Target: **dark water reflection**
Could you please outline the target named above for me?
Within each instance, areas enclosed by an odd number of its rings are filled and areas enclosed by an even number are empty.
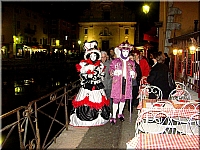
[[[34,70],[30,72],[22,71],[23,72],[17,71],[9,72],[2,72],[2,100],[1,113],[3,114],[8,112],[18,107],[23,106],[27,106],[29,102],[37,99],[59,88],[64,86],[64,85],[77,80],[79,77],[78,73],[77,73],[75,68],[75,64],[74,64],[70,66],[72,67],[67,67],[65,68],[61,67],[57,69],[43,70]],[[19,138],[17,128],[15,128],[16,131],[10,136],[3,149],[13,149],[15,146],[15,149],[19,149]],[[48,125],[48,121],[45,121],[45,124],[40,124],[40,132],[46,130],[44,129],[49,129],[44,125]],[[2,127],[3,126],[7,125],[10,120],[4,119],[2,123]],[[3,134],[2,132],[2,138],[4,139],[7,134],[6,130]],[[56,129],[57,129],[56,125],[53,129],[53,131],[57,132]],[[41,132],[41,140],[45,140],[43,136]]]
[[[59,70],[52,72],[45,72],[41,71],[38,75],[38,71],[37,73],[21,73],[23,74],[18,73],[17,75],[13,74],[2,74],[2,114],[10,111],[20,106],[27,106],[30,101],[37,99],[63,86],[67,83],[72,82],[78,79],[78,74],[75,69],[75,65],[73,69],[73,67],[69,70]]]

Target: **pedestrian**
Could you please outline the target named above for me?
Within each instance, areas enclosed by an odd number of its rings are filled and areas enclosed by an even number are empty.
[[[105,71],[105,77],[103,78],[103,82],[105,89],[104,87],[106,95],[108,100],[110,100],[110,107],[112,111],[112,98],[110,97],[112,84],[112,78],[109,73],[110,65],[111,62],[108,58],[107,60],[107,56],[108,56],[106,51],[101,51],[101,61],[103,64],[105,68],[104,73]]]
[[[104,86],[102,82],[102,78],[103,78],[105,74],[104,70],[104,66],[102,62],[100,61],[101,59],[101,54],[99,50],[95,48],[98,44],[97,41],[90,41],[92,42],[88,42],[84,43],[85,54],[84,55],[84,60],[81,60],[80,63],[76,65],[76,68],[79,73],[80,71],[81,82],[81,86],[77,95],[73,100],[72,102],[73,110],[71,111],[70,118],[70,123],[68,124],[75,126],[96,126],[103,125],[109,121],[111,113],[110,112],[109,101],[106,96],[104,89]]]
[[[142,80],[146,79],[149,74],[150,70],[150,67],[147,61],[144,57],[140,57],[140,51],[136,49],[135,48],[132,52],[131,50],[132,55],[133,53],[134,59],[140,66],[142,74],[142,76],[141,80]]]
[[[137,74],[137,75],[136,79],[132,79],[132,96],[131,107],[131,111],[133,111],[133,107],[137,107],[139,103],[139,99],[137,98],[139,93],[138,93],[139,91],[140,81],[142,77],[142,74],[140,66],[134,59],[134,58],[133,54],[130,54],[129,59],[133,61],[134,61],[135,65],[135,70]],[[128,104],[128,111],[130,111],[130,101]]]
[[[151,59],[154,61],[154,65],[152,67],[148,77],[147,78],[147,82],[151,85],[159,87],[162,91],[163,95],[162,99],[168,99],[169,93],[170,93],[170,89],[168,81],[168,74],[169,70],[167,66],[164,63],[164,59],[162,53],[158,52],[153,52],[155,53],[152,53],[153,58]],[[152,99],[157,98],[153,95],[149,95],[149,98]]]
[[[170,59],[167,53],[164,53],[165,59],[164,64],[166,64],[169,69],[170,66]]]
[[[113,106],[112,117],[110,120],[111,125],[116,124],[116,120],[117,110],[118,112],[118,118],[122,121],[126,120],[124,118],[123,112],[126,100],[129,99],[129,100],[132,99],[132,79],[136,79],[135,64],[133,61],[129,60],[129,53],[132,48],[132,46],[127,42],[122,42],[118,47],[121,52],[119,58],[116,58],[111,62],[109,71],[113,79],[112,80],[111,98],[113,98]]]
[[[118,57],[116,55],[115,52],[113,46],[109,51],[109,56],[110,60],[112,60]]]

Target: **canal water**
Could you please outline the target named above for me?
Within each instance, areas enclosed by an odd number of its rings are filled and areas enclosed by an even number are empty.
[[[8,112],[20,106],[27,106],[29,102],[30,102],[39,98],[63,86],[79,79],[79,75],[76,70],[75,65],[76,64],[74,64],[69,67],[70,66],[66,66],[66,68],[61,67],[60,69],[40,70],[30,72],[22,71],[16,71],[2,72],[2,102],[1,100],[2,106],[1,113],[3,114]],[[17,133],[10,138],[9,144],[6,144],[6,148],[13,148],[13,145],[16,149],[17,142],[20,140]],[[2,124],[6,124],[4,121]],[[12,142],[14,141],[18,141],[16,142]]]
[[[17,71],[13,72],[9,72],[4,73],[2,70],[2,114],[3,114],[12,110],[20,106],[27,106],[29,102],[39,98],[65,85],[78,79],[79,77],[75,67],[75,63],[69,67],[64,68],[55,70],[49,70],[47,71],[39,70],[31,72],[24,72]]]

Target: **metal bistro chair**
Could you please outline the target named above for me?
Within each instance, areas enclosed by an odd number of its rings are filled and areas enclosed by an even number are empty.
[[[162,100],[163,95],[162,91],[159,87],[150,85],[148,85],[143,89],[142,90],[142,91],[140,95],[140,99],[142,100],[147,98],[151,98],[149,97],[150,95],[151,94],[156,97],[154,98],[158,100]]]
[[[200,123],[199,111],[200,109],[200,102],[189,102],[185,104],[181,107],[181,108],[178,114],[178,116],[173,118],[173,122],[176,122],[176,125],[174,125],[175,128],[177,133],[181,134],[194,135],[200,135],[199,131]]]
[[[175,89],[171,91],[168,98],[170,100],[178,100],[176,101],[183,100],[191,100],[191,96],[189,92],[185,89]]]
[[[146,111],[139,114],[137,120],[136,118],[135,129],[135,136],[136,136],[141,133],[147,133],[158,134],[163,133],[167,134],[170,133],[171,129],[170,126],[171,128],[172,124],[170,116],[165,112],[160,109],[161,110],[156,110],[150,109]]]
[[[176,81],[175,84],[176,84],[176,88],[179,89],[186,89],[186,85],[184,83]]]

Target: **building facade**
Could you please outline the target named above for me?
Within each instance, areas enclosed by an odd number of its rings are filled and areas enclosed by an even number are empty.
[[[2,3],[2,14],[1,51],[1,58],[30,58],[34,52],[40,52],[51,53],[57,51],[64,51],[67,53],[69,49],[71,53],[71,51],[79,48],[78,42],[79,31],[78,24],[69,22],[65,19],[52,17],[53,15],[45,10],[40,12],[29,9],[19,4],[13,3]]]
[[[175,80],[180,80],[185,82],[189,84],[192,89],[199,91],[199,82],[200,60],[200,2],[185,2],[161,1],[160,4],[160,14],[159,19],[163,24],[163,26],[159,28],[159,50],[168,53],[171,57],[171,71],[173,72]]]
[[[30,48],[33,46],[41,46],[47,44],[48,39],[47,28],[47,24],[44,23],[44,20],[42,16],[38,13],[28,9],[24,8],[19,5],[17,5],[10,3],[4,4],[3,2],[2,7],[2,41],[1,40],[2,45],[1,50],[2,58],[24,57],[26,55],[30,55],[32,52],[34,48]]]
[[[134,45],[135,39],[135,33],[136,27],[135,16],[128,8],[124,7],[123,3],[121,1],[120,3],[116,2],[92,2],[89,10],[85,10],[83,16],[81,16],[79,24],[79,38],[82,43],[86,41],[96,40],[98,43],[98,48],[102,50],[107,51],[111,48],[117,46],[124,41],[128,41],[129,43]]]

